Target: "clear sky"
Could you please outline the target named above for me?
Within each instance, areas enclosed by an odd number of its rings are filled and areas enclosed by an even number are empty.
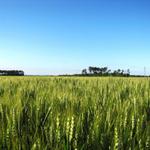
[[[51,74],[74,73],[79,73],[84,68],[91,66],[107,66],[113,69],[121,68],[122,69],[131,69],[133,73],[143,73],[144,65],[147,69],[147,74],[150,69],[150,0],[1,0],[0,3],[0,69],[23,69],[26,74]]]

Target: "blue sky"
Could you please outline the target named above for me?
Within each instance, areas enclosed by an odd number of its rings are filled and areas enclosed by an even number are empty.
[[[110,68],[115,69],[119,68],[126,69],[130,68],[133,73],[138,73],[142,74],[145,66],[147,69],[147,73],[149,73],[150,67],[150,6],[150,0],[20,0],[6,0],[4,1],[0,1],[0,69],[23,69],[26,74],[51,74],[74,73],[79,73],[84,68],[91,66],[107,66]]]

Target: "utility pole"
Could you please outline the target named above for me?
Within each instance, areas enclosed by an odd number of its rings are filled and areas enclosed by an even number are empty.
[[[144,76],[146,76],[146,67],[144,67]]]

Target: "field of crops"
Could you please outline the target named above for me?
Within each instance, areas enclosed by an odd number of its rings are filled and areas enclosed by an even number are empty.
[[[105,150],[109,149],[116,150],[150,150],[150,79],[144,78],[115,78],[111,77],[105,78],[57,77],[0,77],[0,149],[17,150],[95,150]]]

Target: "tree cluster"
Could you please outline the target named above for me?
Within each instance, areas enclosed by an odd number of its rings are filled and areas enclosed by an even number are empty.
[[[82,71],[82,75],[94,76],[98,76],[96,75],[101,76],[130,76],[130,71],[128,68],[126,71],[121,69],[119,69],[112,71],[109,69],[107,68],[109,67],[94,67],[90,66],[90,67],[87,68],[89,69],[83,69]]]
[[[24,71],[20,70],[0,70],[0,75],[3,76],[24,76]]]

